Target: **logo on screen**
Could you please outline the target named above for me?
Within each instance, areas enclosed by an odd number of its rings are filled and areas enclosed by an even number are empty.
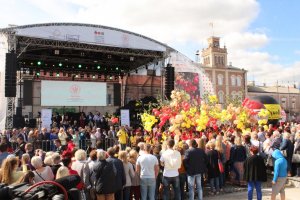
[[[74,85],[76,84],[72,85],[71,84],[69,91],[70,89],[71,95],[72,96],[78,96],[80,94],[80,90],[81,90],[79,85]]]

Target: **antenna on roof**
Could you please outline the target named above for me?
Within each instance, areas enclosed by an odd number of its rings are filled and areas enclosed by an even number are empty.
[[[211,28],[212,32],[212,36],[214,36],[214,23],[212,22],[210,22],[209,25]]]

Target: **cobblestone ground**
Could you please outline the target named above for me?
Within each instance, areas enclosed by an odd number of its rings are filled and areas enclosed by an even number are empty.
[[[247,191],[245,190],[241,192],[236,192],[220,195],[210,196],[204,197],[204,200],[236,200],[234,199],[241,200],[247,200]],[[299,200],[300,198],[300,188],[286,188],[286,200]],[[269,188],[264,188],[263,191],[263,200],[270,200],[271,198],[271,189]],[[253,195],[253,199],[256,199],[256,194],[254,191]],[[280,198],[278,194],[277,199],[277,200],[281,199]]]

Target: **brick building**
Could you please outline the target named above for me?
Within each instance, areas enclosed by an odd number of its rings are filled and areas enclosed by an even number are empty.
[[[201,54],[202,66],[212,83],[215,92],[218,97],[220,103],[225,103],[227,97],[232,98],[244,99],[247,94],[247,72],[246,70],[235,67],[230,64],[228,66],[227,54],[227,50],[226,46],[220,47],[220,37],[209,37],[208,40],[208,47],[202,50]]]

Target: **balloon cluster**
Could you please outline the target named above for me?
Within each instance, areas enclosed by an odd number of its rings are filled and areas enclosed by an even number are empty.
[[[219,103],[216,95],[209,95],[199,102],[189,94],[182,90],[174,90],[171,94],[171,100],[166,102],[161,102],[158,108],[155,108],[149,111],[144,112],[141,116],[143,125],[145,130],[150,132],[152,128],[157,123],[160,129],[163,127],[176,135],[180,134],[182,130],[193,130],[202,131],[209,127],[216,129],[222,124],[235,124],[238,129],[245,130],[253,124],[256,124],[259,119],[262,125],[267,119],[268,114],[266,110],[262,110],[258,113],[252,108],[252,104],[249,99],[245,99],[243,103],[238,106],[234,106],[230,104],[225,108]]]

